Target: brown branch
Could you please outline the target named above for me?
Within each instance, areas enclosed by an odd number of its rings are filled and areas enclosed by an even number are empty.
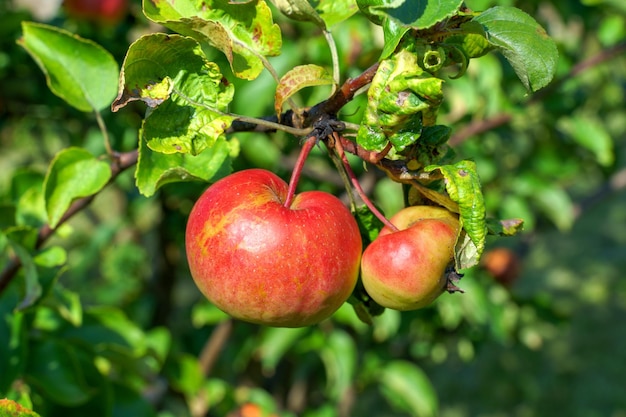
[[[76,214],[88,206],[95,198],[97,194],[75,200],[61,218],[55,227],[51,227],[47,225],[42,226],[38,233],[35,248],[38,249],[51,237],[58,228]],[[107,185],[111,184],[121,173],[136,163],[138,158],[138,150],[128,152],[115,154],[110,166],[111,170],[111,177]],[[17,256],[13,255],[9,259],[5,267],[0,275],[0,293],[2,293],[16,275],[21,266],[21,261]]]
[[[506,113],[501,113],[489,118],[476,121],[464,126],[456,131],[450,138],[448,142],[449,146],[455,146],[461,143],[471,137],[493,129],[509,123],[512,119],[512,114]]]

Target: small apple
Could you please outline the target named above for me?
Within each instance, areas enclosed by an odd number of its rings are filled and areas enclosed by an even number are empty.
[[[498,247],[490,250],[484,254],[481,260],[481,265],[495,280],[505,286],[509,287],[517,280],[521,273],[521,262],[519,257],[513,250],[503,247]]]
[[[389,220],[397,227],[399,231],[394,231],[386,226],[381,231],[378,236],[364,251],[361,262],[361,278],[367,293],[381,306],[402,311],[419,309],[428,305],[444,291],[447,283],[446,270],[453,260],[455,246],[460,226],[457,216],[444,208],[429,206],[411,206],[401,210]]]
[[[358,275],[362,244],[358,226],[350,211],[333,195],[319,191],[308,191],[296,195],[289,207],[285,207],[288,185],[269,170],[250,169],[235,173],[218,181],[208,188],[195,204],[189,216],[186,232],[186,249],[191,274],[200,291],[216,306],[235,318],[254,323],[280,327],[297,327],[315,324],[329,317],[346,301],[355,286]]]

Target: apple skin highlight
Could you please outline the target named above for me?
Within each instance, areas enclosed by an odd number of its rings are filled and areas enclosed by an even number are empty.
[[[284,207],[288,186],[282,179],[267,170],[251,169],[232,174],[209,187],[196,203],[190,214],[186,231],[186,249],[191,274],[200,291],[216,306],[235,318],[254,323],[282,327],[297,327],[315,324],[329,317],[348,299],[355,285],[358,276],[362,246],[358,225],[351,214],[339,199],[325,192],[309,191],[296,195],[290,207]]]

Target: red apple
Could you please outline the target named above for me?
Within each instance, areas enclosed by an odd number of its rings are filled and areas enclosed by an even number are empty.
[[[394,231],[387,227],[383,228],[378,236],[364,251],[361,262],[361,277],[367,293],[381,306],[402,311],[418,309],[427,306],[443,292],[447,285],[446,270],[453,260],[455,245],[459,231],[459,222],[457,216],[443,208],[428,206],[411,206],[400,211],[389,220],[400,230]]]
[[[353,290],[358,275],[362,244],[358,226],[353,216],[338,198],[322,191],[309,191],[296,195],[288,208],[284,206],[288,185],[273,173],[258,168],[238,172],[220,180],[208,188],[196,203],[189,216],[186,233],[186,250],[192,277],[202,293],[219,308],[234,317],[245,321],[272,326],[293,327],[312,325],[330,317],[347,299]]]
[[[128,12],[128,0],[64,0],[64,7],[69,15],[75,18],[98,22],[108,24],[115,24],[121,21]]]

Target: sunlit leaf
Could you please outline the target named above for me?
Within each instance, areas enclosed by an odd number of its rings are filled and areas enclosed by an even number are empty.
[[[231,143],[221,138],[211,147],[194,156],[190,154],[172,154],[168,155],[152,151],[146,144],[146,140],[140,139],[139,158],[135,174],[136,183],[139,190],[144,196],[151,196],[162,186],[169,183],[183,181],[206,181],[215,180],[231,172],[230,159],[233,149]]]
[[[23,37],[17,42],[28,51],[42,69],[46,76],[47,83],[52,92],[77,109],[87,112],[101,110],[109,105],[114,98],[117,86],[118,72],[118,66],[112,55],[96,43],[55,27],[31,22],[22,22]]]
[[[283,104],[287,99],[302,89],[308,87],[334,84],[333,77],[322,67],[310,64],[306,65],[297,66],[286,73],[280,80],[279,84],[276,89],[275,98],[275,109],[277,116],[281,113]]]
[[[380,24],[386,19],[392,19],[397,21],[400,25],[418,29],[428,28],[445,19],[454,15],[458,10],[462,4],[462,0],[440,0],[436,1],[418,0],[357,0],[358,7],[366,16],[375,23]]]
[[[318,12],[320,16],[325,22],[328,27],[335,25],[349,18],[359,10],[355,0],[335,0],[331,1],[325,0],[312,0],[311,2],[313,6]]]
[[[201,2],[189,0],[143,0],[144,12],[148,18],[181,34],[192,37],[201,42],[205,42],[222,51],[226,56],[235,75],[245,79],[255,79],[264,68],[263,57],[279,55],[282,44],[280,29],[272,20],[271,10],[263,0],[254,0],[243,3],[230,2],[226,0],[212,0]]]
[[[98,192],[107,184],[111,177],[111,170],[108,163],[97,159],[85,149],[74,147],[70,147],[61,151],[56,155],[49,168],[44,183],[44,191],[46,207],[50,226],[55,227],[58,223],[73,201],[77,198],[89,196]]]
[[[515,7],[503,6],[496,6],[485,11],[472,20],[482,24],[487,34],[487,40],[505,56],[526,88],[531,91],[536,91],[545,86],[551,81],[556,71],[558,52],[555,42],[550,38],[546,32],[532,17]]]
[[[123,65],[119,94],[113,105],[113,111],[117,110],[131,101],[141,100],[154,109],[150,111],[144,120],[142,134],[150,148],[155,151],[168,154],[185,153],[196,155],[215,144],[230,125],[234,117],[225,114],[232,99],[235,86],[226,82],[216,64],[208,62],[199,44],[192,39],[176,35],[152,34],[141,38],[131,45]]]
[[[458,242],[455,257],[457,269],[469,268],[477,264],[484,248],[487,233],[486,220],[486,211],[480,182],[474,161],[464,160],[452,165],[430,166],[423,168],[428,172],[438,170],[444,178],[446,190],[451,200],[458,204],[461,225],[467,236],[466,240],[462,234]]]

